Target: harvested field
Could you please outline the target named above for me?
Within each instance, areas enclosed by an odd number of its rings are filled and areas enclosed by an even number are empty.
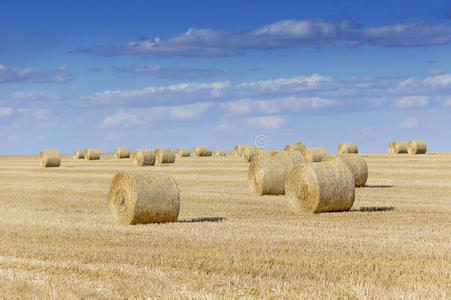
[[[423,298],[448,299],[451,294],[451,153],[430,153],[418,155],[362,154],[368,164],[369,174],[366,188],[357,188],[355,201],[351,212],[296,215],[288,208],[285,196],[251,196],[247,182],[248,165],[235,156],[189,162],[189,157],[169,165],[135,167],[132,160],[113,160],[113,154],[102,154],[100,161],[73,160],[71,155],[63,155],[60,168],[41,168],[37,155],[23,156],[0,156],[0,298],[136,298],[154,297],[177,298],[219,298],[242,297],[265,298]],[[174,177],[180,190],[180,214],[177,223],[137,225],[114,225],[111,220],[107,195],[114,174],[119,170],[166,173]]]

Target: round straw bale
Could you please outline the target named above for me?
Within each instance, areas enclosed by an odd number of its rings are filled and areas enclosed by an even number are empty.
[[[82,150],[75,150],[73,155],[73,159],[84,159],[84,151]]]
[[[263,152],[259,152],[250,163],[248,175],[248,181],[251,193],[258,195],[281,195],[285,194],[285,181],[286,177],[293,166],[303,163],[304,159],[302,155],[299,151],[267,151]]]
[[[238,157],[241,157],[243,152],[246,146],[247,147],[251,145],[246,144],[244,145],[236,145],[234,151],[234,155]]]
[[[305,213],[315,213],[339,211],[347,211],[351,209],[355,199],[355,189],[354,178],[350,170],[342,163],[338,161],[328,161],[326,162],[301,164],[293,167],[286,178],[285,187],[289,207],[296,213],[300,214]]]
[[[155,154],[152,149],[138,149],[134,151],[133,155],[133,159],[136,166],[154,165],[156,159]]]
[[[176,157],[189,157],[191,156],[191,152],[190,149],[186,148],[178,148],[176,152]]]
[[[251,146],[247,145],[242,151],[242,153],[241,157],[243,158],[244,162],[250,162],[258,152],[259,152],[260,148],[256,146]]]
[[[193,149],[193,154],[195,157],[199,157],[210,156],[212,155],[212,151],[207,148],[209,147],[203,146],[195,146]]]
[[[160,165],[164,163],[173,163],[175,162],[176,154],[172,149],[164,148],[160,148],[155,151],[156,162],[155,160],[155,165]]]
[[[303,154],[304,157],[306,162],[320,162],[327,154],[328,156],[328,151],[323,147],[313,147],[309,148],[306,148]]]
[[[392,141],[390,143],[389,141],[388,148],[388,153],[390,154],[394,154],[394,143],[396,142]]]
[[[116,174],[113,178],[108,195],[109,206],[113,222],[119,224],[137,224],[152,223],[175,222],[178,217],[180,209],[180,199],[178,187],[174,179],[169,175],[158,173],[132,173],[121,171]]]
[[[99,160],[100,158],[100,152],[98,148],[87,148],[84,155],[86,160]]]
[[[353,175],[356,187],[361,187],[365,185],[367,181],[368,177],[368,169],[366,161],[362,157],[357,154],[339,154],[335,155],[327,155],[322,161],[336,161],[334,160],[340,161],[346,165],[349,169]]]
[[[212,156],[227,156],[226,152],[222,151],[219,151],[217,150],[212,152]]]
[[[358,148],[356,144],[352,142],[348,143],[342,143],[337,146],[337,154],[352,153],[358,153]]]
[[[389,143],[389,147],[388,152],[394,154],[408,153],[407,152],[408,141],[393,141]]]
[[[61,163],[61,156],[58,150],[52,149],[48,149],[40,152],[40,163],[42,167],[59,167]]]
[[[425,141],[423,140],[413,140],[409,141],[407,148],[408,153],[411,154],[425,154],[427,151],[427,146]]]
[[[117,159],[126,158],[130,158],[130,152],[128,148],[116,148],[114,152],[114,158]]]
[[[297,151],[304,152],[306,148],[304,144],[301,142],[295,142],[295,143],[288,145],[285,146],[284,150],[287,151]]]

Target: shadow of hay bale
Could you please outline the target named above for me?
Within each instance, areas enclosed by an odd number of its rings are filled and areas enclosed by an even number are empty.
[[[392,211],[396,208],[394,207],[389,206],[385,207],[381,206],[382,207],[361,207],[358,209],[354,209],[350,211],[363,212],[377,212]]]
[[[366,185],[361,188],[391,188],[395,186],[392,185]]]
[[[221,222],[227,219],[223,217],[203,217],[201,218],[193,218],[189,220],[179,220],[176,222],[183,223],[195,223],[212,222]]]

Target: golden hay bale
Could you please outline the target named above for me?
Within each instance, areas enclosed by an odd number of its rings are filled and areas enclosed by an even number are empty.
[[[176,154],[172,149],[164,148],[160,148],[155,151],[156,162],[155,160],[155,165],[161,165],[164,163],[173,163],[175,162]]]
[[[296,213],[300,214],[305,213],[315,213],[339,211],[347,211],[351,209],[355,199],[355,189],[354,178],[350,170],[342,163],[338,161],[328,161],[326,162],[301,164],[293,167],[286,178],[285,187],[289,207]]]
[[[388,148],[388,153],[395,154],[407,153],[407,149],[408,143],[407,141],[393,141],[389,143]]]
[[[342,143],[337,146],[337,154],[354,153],[358,153],[358,148],[356,144],[352,142],[348,143]]]
[[[324,157],[328,155],[328,151],[323,147],[313,147],[309,148],[306,148],[304,152],[302,153],[306,162],[321,162]]]
[[[362,187],[366,184],[368,177],[368,169],[366,161],[362,157],[357,154],[339,154],[335,155],[327,155],[322,161],[333,161],[338,160],[345,164],[349,169],[353,175],[356,187]]]
[[[99,160],[100,158],[100,152],[98,148],[87,148],[85,151],[84,156],[86,160]]]
[[[226,152],[222,151],[219,151],[217,150],[212,152],[212,156],[227,156]]]
[[[243,158],[244,162],[250,162],[258,152],[259,152],[260,148],[256,146],[251,146],[247,145],[242,149],[241,156]]]
[[[73,155],[73,159],[84,159],[84,150],[75,150]]]
[[[180,209],[180,197],[178,187],[174,179],[170,175],[155,173],[132,173],[121,171],[116,174],[113,178],[108,195],[109,206],[113,222],[119,224],[137,224],[152,223],[175,222],[178,217]]]
[[[153,165],[155,164],[156,158],[155,154],[152,149],[138,149],[134,151],[133,156],[133,160],[136,166],[140,166]]]
[[[299,151],[271,151],[266,152],[259,152],[250,163],[248,174],[248,181],[251,193],[258,195],[281,195],[285,193],[285,179],[292,167],[298,164],[304,163],[304,159],[302,155]]]
[[[178,148],[176,152],[176,157],[189,157],[191,156],[191,152],[190,149],[186,148]]]
[[[408,153],[411,154],[425,154],[427,151],[427,146],[425,141],[423,140],[413,140],[409,141],[407,148]]]
[[[193,154],[195,157],[199,157],[210,156],[212,155],[212,151],[207,148],[209,147],[203,146],[195,146],[193,149]]]
[[[297,151],[304,152],[306,148],[304,144],[301,142],[295,142],[295,143],[288,145],[285,146],[284,150],[287,151]]]
[[[388,148],[388,153],[390,154],[394,154],[394,143],[396,142],[392,141],[390,143],[389,141]]]
[[[247,144],[244,145],[236,145],[234,149],[234,155],[238,157],[241,157],[245,147],[251,146]]]
[[[48,149],[40,152],[40,163],[42,167],[59,167],[61,163],[61,156],[58,150],[52,149]]]
[[[114,158],[117,159],[126,158],[130,158],[130,152],[128,148],[116,148],[114,152]]]

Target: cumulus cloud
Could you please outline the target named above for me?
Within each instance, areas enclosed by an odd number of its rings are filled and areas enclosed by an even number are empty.
[[[134,66],[113,66],[113,71],[120,73],[126,73],[132,75],[149,75],[159,79],[187,79],[208,78],[224,74],[224,71],[216,68],[186,68],[170,67],[166,67],[147,65],[136,65]]]
[[[286,123],[287,119],[287,117],[283,115],[273,115],[271,116],[264,116],[248,118],[245,119],[246,124],[250,127],[261,128],[275,129],[283,127]]]
[[[41,84],[48,83],[63,83],[71,81],[73,79],[72,74],[65,66],[62,66],[50,69],[32,68],[27,68],[23,69],[13,68],[2,65],[0,65],[0,83],[14,83],[21,82]]]
[[[107,47],[103,46],[85,47],[78,47],[70,52],[75,53],[86,53],[106,56],[135,55],[180,56],[230,56],[243,54],[248,50],[256,50],[277,49],[301,47],[328,47],[343,44],[353,47],[364,45],[374,45],[388,47],[410,47],[440,45],[445,45],[451,43],[451,27],[439,24],[435,25],[411,23],[368,27],[349,21],[305,20],[283,20],[259,28],[237,31],[225,31],[191,28],[183,33],[168,37],[158,37],[151,39],[145,38],[123,44]]]
[[[0,117],[5,117],[11,115],[13,113],[13,109],[10,107],[0,107]]]
[[[428,97],[424,96],[405,96],[399,99],[398,99],[393,103],[393,107],[400,108],[419,108],[427,106],[429,103]]]
[[[401,128],[404,128],[409,129],[414,128],[418,126],[418,120],[415,118],[407,118],[409,119],[405,119],[400,125]]]
[[[136,125],[141,125],[143,122],[139,120],[137,116],[134,114],[122,111],[121,111],[104,119],[100,126],[100,128],[127,128],[132,127]]]
[[[214,104],[210,102],[208,103],[197,103],[185,105],[181,105],[173,107],[170,108],[170,115],[172,119],[193,119],[197,118],[214,105]]]
[[[424,81],[424,83],[434,86],[451,86],[451,74],[441,74],[443,75],[439,75],[427,78]]]

